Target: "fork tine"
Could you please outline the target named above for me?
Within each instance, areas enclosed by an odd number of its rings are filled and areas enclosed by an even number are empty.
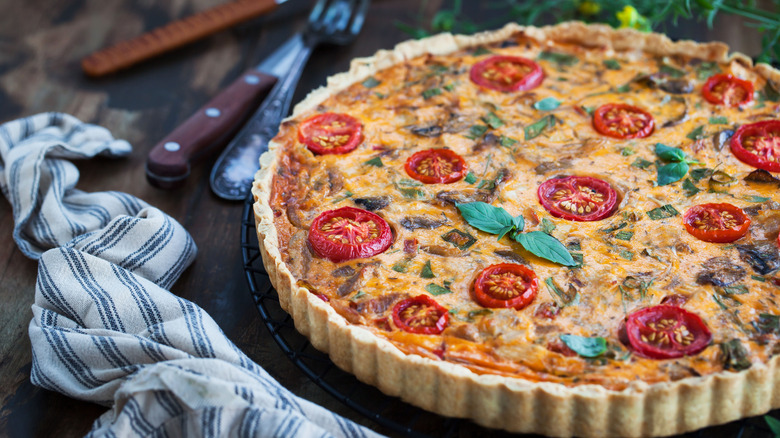
[[[354,14],[353,13],[352,25],[350,28],[350,33],[352,36],[356,36],[362,28],[369,5],[369,0],[358,0],[360,4]]]
[[[323,18],[322,15],[328,0],[318,0],[318,1],[313,8],[309,16],[308,22],[310,27],[311,26],[317,23],[321,23]]]

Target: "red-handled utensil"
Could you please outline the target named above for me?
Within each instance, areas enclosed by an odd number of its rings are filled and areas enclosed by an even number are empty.
[[[277,81],[276,77],[261,72],[256,68],[252,68],[243,74],[157,144],[149,153],[146,166],[147,179],[154,186],[165,189],[177,188],[184,182],[190,173],[191,167],[223,147],[258,105],[262,99],[272,88]]]

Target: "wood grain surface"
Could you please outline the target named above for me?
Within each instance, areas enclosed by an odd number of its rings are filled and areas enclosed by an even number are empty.
[[[80,58],[98,49],[135,36],[173,20],[218,5],[226,0],[0,0],[0,123],[45,111],[60,111],[108,128],[116,137],[128,140],[135,147],[130,157],[114,160],[99,158],[77,163],[82,176],[77,187],[85,191],[118,190],[137,196],[171,215],[190,231],[200,249],[196,260],[171,291],[202,306],[216,321],[232,341],[294,393],[382,432],[387,432],[340,404],[294,368],[267,334],[244,281],[239,243],[242,204],[225,202],[212,195],[208,186],[209,163],[194,169],[185,186],[174,191],[162,191],[147,184],[143,169],[149,149],[220,90],[304,25],[311,1],[291,0],[270,15],[232,28],[146,63],[102,79],[89,79],[81,73]],[[13,219],[10,204],[0,200],[0,324],[0,437],[83,436],[106,408],[36,388],[30,382],[31,350],[26,328],[31,320],[37,264],[20,253],[12,240]],[[368,55],[408,38],[393,23],[398,20],[411,23],[420,9],[420,0],[374,0],[363,31],[355,43],[346,47],[325,47],[316,51],[303,75],[294,101],[299,101],[308,91],[324,83],[327,76],[347,69],[351,58]],[[698,27],[686,27],[678,37],[720,38],[753,56],[758,50],[757,36],[731,26],[718,26],[730,30],[715,37]],[[440,5],[441,0],[430,0],[422,14],[429,18]],[[489,10],[475,8],[474,14],[490,14]]]

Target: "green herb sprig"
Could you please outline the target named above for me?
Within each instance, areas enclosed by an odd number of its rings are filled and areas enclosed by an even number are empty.
[[[697,161],[688,159],[685,153],[681,149],[668,146],[658,142],[655,146],[655,153],[660,159],[666,163],[657,167],[657,176],[658,174],[657,185],[662,186],[667,185],[683,179],[687,175],[689,168],[689,164],[701,164]]]

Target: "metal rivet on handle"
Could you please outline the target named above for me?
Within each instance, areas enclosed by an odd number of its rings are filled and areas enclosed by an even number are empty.
[[[174,152],[180,150],[181,147],[179,143],[175,142],[166,142],[163,147],[167,151]]]
[[[221,111],[219,109],[211,107],[212,108],[208,108],[205,110],[205,114],[209,117],[215,118],[220,116],[221,115]]]
[[[260,83],[260,79],[258,76],[252,75],[246,75],[244,78],[245,82],[251,85],[255,85],[259,83]]]

